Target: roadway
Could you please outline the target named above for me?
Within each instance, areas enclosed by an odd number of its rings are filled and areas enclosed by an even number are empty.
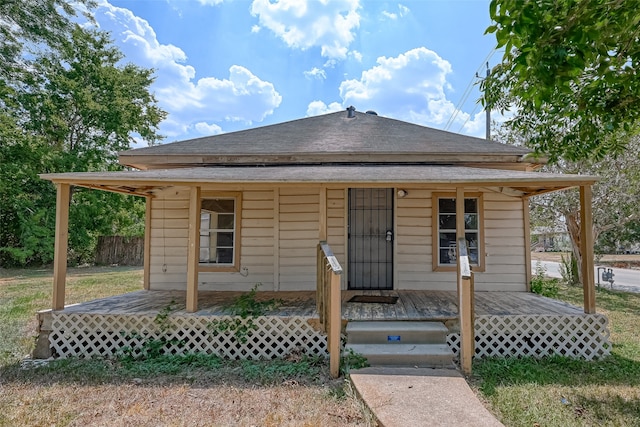
[[[612,268],[614,275],[614,282],[612,288],[608,281],[603,281],[600,275],[600,287],[621,291],[637,293],[640,293],[640,270],[616,268]],[[538,262],[546,269],[546,276],[561,278],[560,269],[560,263],[550,261],[532,261],[532,271],[535,273],[536,266]],[[597,265],[593,275],[596,282],[596,286],[598,286]],[[600,274],[602,274],[602,270],[600,270]]]

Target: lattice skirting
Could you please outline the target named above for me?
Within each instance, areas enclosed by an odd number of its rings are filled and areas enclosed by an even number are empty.
[[[588,315],[571,316],[565,315],[551,315],[547,316],[537,315],[483,316],[478,316],[475,321],[475,358],[487,357],[523,356],[540,357],[552,355],[558,355],[589,360],[606,356],[610,354],[611,346],[609,338],[608,320],[606,316],[598,314]],[[460,333],[450,333],[447,338],[447,342],[457,356],[460,350]]]
[[[171,354],[183,354],[195,352],[203,352],[231,359],[269,359],[283,357],[295,350],[310,354],[327,355],[327,340],[325,335],[313,327],[314,319],[302,317],[291,317],[263,316],[254,318],[251,322],[254,326],[247,324],[247,320],[228,316],[186,316],[172,315],[159,322],[155,315],[101,315],[93,314],[52,312],[52,330],[49,336],[50,345],[55,357],[108,357],[116,355],[124,351],[136,356],[141,354],[150,346],[144,344],[155,340],[155,343],[163,343],[163,352]],[[238,334],[228,331],[221,331],[225,322],[234,322],[236,318],[248,329],[246,334]]]
[[[52,312],[52,326],[49,341],[54,357],[111,357],[124,351],[140,356],[145,350],[145,343],[155,340],[162,340],[164,353],[183,354],[194,352],[203,352],[231,359],[269,359],[283,357],[295,350],[309,354],[327,355],[327,340],[325,335],[313,327],[317,319],[302,317],[261,316],[252,320],[255,327],[250,329],[244,338],[216,326],[213,322],[230,322],[237,318],[229,316],[170,315],[160,323],[155,315],[106,315],[79,313]],[[494,316],[478,316],[475,321],[476,343],[476,357],[532,356],[541,357],[555,354],[589,360],[609,355],[611,347],[609,339],[608,320],[603,314],[573,316],[561,315],[554,316],[528,315]],[[459,354],[460,333],[450,333],[446,339],[455,354]]]

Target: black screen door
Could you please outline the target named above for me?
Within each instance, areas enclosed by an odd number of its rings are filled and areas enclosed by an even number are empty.
[[[358,189],[349,189],[349,274],[348,289],[372,290],[381,289],[393,289],[393,189]]]

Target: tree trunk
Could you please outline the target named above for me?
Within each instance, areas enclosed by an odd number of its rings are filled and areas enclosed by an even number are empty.
[[[577,265],[577,273],[578,283],[583,283],[582,270],[582,263],[583,255],[581,249],[581,235],[580,230],[581,226],[580,221],[580,211],[574,211],[570,213],[565,213],[567,231],[568,231],[572,247],[572,252],[575,258]],[[594,224],[592,228],[594,242],[597,238],[599,233]]]
[[[577,275],[578,283],[583,283],[582,270],[582,261],[580,223],[580,213],[575,211],[565,215],[567,228],[570,238],[572,246],[572,252],[577,264]],[[571,268],[571,263],[569,263],[569,268]]]

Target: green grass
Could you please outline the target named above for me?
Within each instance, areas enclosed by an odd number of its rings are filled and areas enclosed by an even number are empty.
[[[473,382],[490,408],[506,426],[640,426],[640,294],[622,293],[599,289],[597,293],[598,312],[608,315],[613,346],[611,356],[601,360],[593,361],[573,360],[561,357],[554,357],[537,360],[531,358],[515,359],[492,359],[475,362]],[[583,299],[581,288],[560,285],[558,299],[581,306]]]
[[[36,331],[36,311],[51,308],[52,292],[52,271],[48,269],[28,269],[12,270],[0,269],[0,367],[15,363],[32,352]],[[142,269],[127,267],[92,267],[69,269],[65,300],[67,304],[71,304],[142,289]]]

